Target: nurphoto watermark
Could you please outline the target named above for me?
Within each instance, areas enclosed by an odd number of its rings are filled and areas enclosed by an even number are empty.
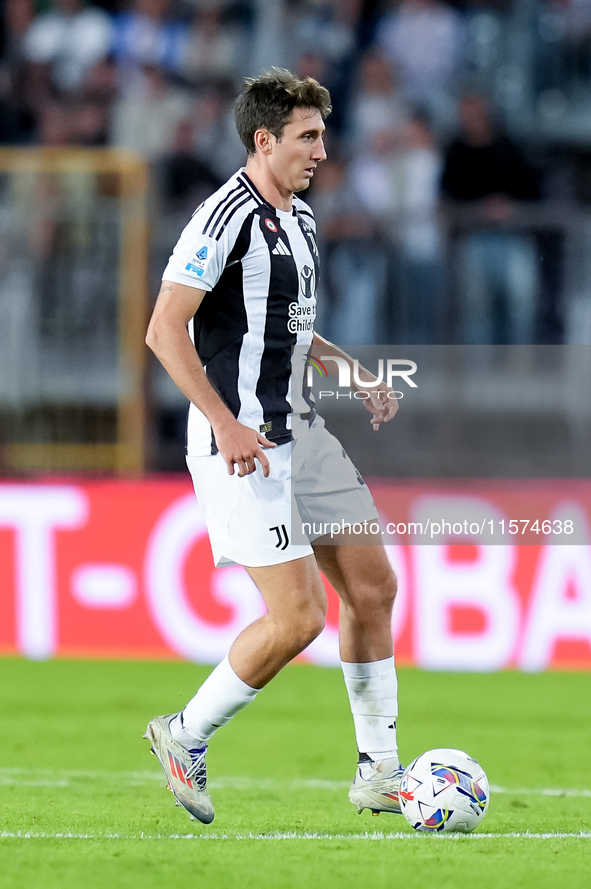
[[[398,400],[404,397],[404,392],[393,387],[402,379],[410,388],[417,388],[418,384],[411,378],[417,372],[417,363],[411,360],[396,358],[378,358],[375,375],[370,369],[361,366],[358,358],[348,360],[343,356],[322,354],[315,357],[311,355],[306,355],[306,383],[309,389],[313,388],[315,381],[315,370],[321,382],[330,376],[326,365],[336,366],[338,376],[336,382],[337,388],[327,389],[319,388],[318,400],[330,398],[346,398],[360,400],[371,399],[372,392],[378,399]],[[382,383],[386,384],[387,389],[378,390]]]
[[[591,479],[591,352],[586,346],[336,346],[320,340],[312,349],[293,350],[298,373],[292,420],[292,532],[294,543],[304,541],[444,545],[558,545],[591,543],[591,509],[585,480]]]

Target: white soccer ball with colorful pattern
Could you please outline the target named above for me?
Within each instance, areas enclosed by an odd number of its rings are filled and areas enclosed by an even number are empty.
[[[467,833],[475,829],[482,822],[488,807],[490,794],[487,776],[478,762],[460,750],[441,748],[428,751],[419,756],[405,769],[400,786],[400,797],[402,812],[409,824],[416,830],[428,832],[449,832],[453,831]]]

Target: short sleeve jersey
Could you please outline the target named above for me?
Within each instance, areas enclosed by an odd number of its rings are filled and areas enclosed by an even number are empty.
[[[303,382],[292,373],[292,349],[297,346],[300,353],[312,344],[316,306],[316,283],[318,279],[318,255],[314,216],[306,203],[294,196],[292,211],[280,211],[266,202],[242,169],[198,208],[182,233],[163,275],[163,279],[207,291],[189,327],[189,333],[211,383],[237,419],[279,444],[289,441],[291,436],[292,387],[297,387],[300,396]],[[195,405],[190,404],[187,431],[187,452],[190,457],[217,453],[215,440],[209,421]]]

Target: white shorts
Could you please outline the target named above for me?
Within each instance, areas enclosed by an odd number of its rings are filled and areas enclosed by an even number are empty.
[[[378,520],[377,510],[367,486],[337,439],[327,431],[321,418],[316,418],[308,432],[296,441],[265,450],[270,466],[270,475],[266,479],[258,461],[256,471],[244,477],[228,474],[226,464],[221,454],[206,456],[188,456],[187,461],[197,498],[205,516],[216,566],[240,564],[251,568],[282,563],[314,554],[310,542],[326,533],[332,523],[360,523]]]

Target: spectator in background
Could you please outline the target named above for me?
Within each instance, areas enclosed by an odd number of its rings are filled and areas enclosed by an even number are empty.
[[[144,89],[139,93],[120,96],[116,101],[113,110],[111,133],[111,143],[115,146],[134,150],[144,158],[153,161],[170,149],[176,129],[181,120],[186,117],[190,109],[190,97],[179,89],[170,84],[165,70],[158,66],[145,64],[143,68]]]
[[[85,75],[82,87],[82,91],[85,97],[107,107],[111,105],[117,95],[117,72],[112,56],[104,59],[89,69]]]
[[[194,123],[193,127],[194,149],[196,158],[205,164],[215,176],[223,180],[234,173],[246,160],[244,148],[238,137],[233,116],[233,105],[235,93],[230,84],[220,82],[198,89],[193,99],[191,117]]]
[[[29,140],[32,132],[34,123],[30,107],[27,86],[27,64],[24,53],[24,40],[33,20],[33,0],[5,0],[2,12],[2,42],[0,62],[0,143],[17,143]]]
[[[110,18],[102,9],[84,6],[81,0],[53,0],[53,9],[36,17],[25,35],[23,48],[26,59],[37,68],[37,87],[40,91],[39,103],[47,98],[52,89],[62,94],[73,93],[81,87],[86,72],[108,54],[112,38],[112,23]]]
[[[321,52],[314,50],[307,50],[300,55],[294,63],[293,70],[302,78],[311,77],[321,82],[320,78],[329,76],[327,59]]]
[[[95,65],[86,73],[79,96],[76,127],[78,144],[86,146],[95,146],[108,145],[110,138],[111,111],[117,96],[117,73],[113,59],[108,57]]]
[[[571,66],[581,78],[588,79],[591,74],[591,0],[564,0],[564,2],[554,2],[551,7],[553,13],[562,16],[564,50],[571,55]]]
[[[539,199],[540,193],[536,173],[515,144],[499,131],[493,123],[487,101],[480,95],[464,95],[459,104],[460,132],[446,150],[441,186],[443,198],[472,210],[471,232],[460,237],[459,245],[462,274],[461,287],[461,317],[463,341],[470,344],[533,343],[536,311],[535,300],[538,283],[535,243],[532,235],[510,229],[517,212],[518,202]]]
[[[318,324],[322,326],[330,340],[340,344],[374,344],[382,341],[384,332],[382,311],[386,279],[386,254],[379,235],[379,223],[368,213],[348,181],[347,164],[332,147],[328,152],[328,159],[319,165],[315,173],[314,190],[310,200],[314,210],[323,246],[324,259],[321,276],[322,295],[319,304]]]
[[[351,3],[339,2],[332,0],[296,0],[289,5],[287,28],[290,36],[290,47],[298,52],[318,51],[332,64],[339,65],[349,58],[354,48],[354,34],[355,16],[351,8]]]
[[[227,3],[222,0],[200,0],[189,29],[185,36],[179,63],[179,72],[192,82],[206,82],[215,79],[225,79],[237,86],[243,77],[246,61],[246,40],[244,29],[237,23],[224,20]]]
[[[443,293],[442,282],[441,243],[437,214],[441,168],[441,155],[434,142],[428,121],[424,115],[416,113],[401,128],[377,131],[364,152],[358,155],[351,164],[351,180],[354,191],[361,204],[374,217],[374,223],[385,236],[383,251],[387,250],[389,283],[384,319],[390,339],[396,342],[432,343],[440,332]]]
[[[134,0],[130,11],[119,14],[115,19],[112,51],[118,67],[121,91],[127,96],[137,96],[144,92],[150,93],[153,87],[146,74],[156,66],[168,72],[178,71],[187,34],[187,23],[169,16],[170,0]]]
[[[322,47],[312,47],[304,50],[291,64],[291,69],[301,78],[311,77],[327,85],[332,99],[335,104],[331,113],[331,133],[340,136],[346,126],[346,110],[348,103],[347,97],[351,76],[355,69],[351,58],[343,59],[335,63]]]
[[[388,181],[392,204],[392,240],[398,251],[399,328],[392,331],[398,342],[421,344],[442,342],[442,326],[445,316],[441,233],[437,214],[442,163],[441,153],[434,141],[428,118],[417,111],[408,122],[402,142],[391,158]]]
[[[283,63],[292,70],[298,70],[298,76],[316,76],[304,62],[315,57],[322,59],[322,67],[313,69],[322,75],[322,81],[329,90],[332,100],[331,131],[341,133],[345,124],[343,113],[348,104],[347,99],[352,74],[354,70],[355,33],[361,0],[295,0],[287,5],[285,30],[289,37],[286,43],[286,57]]]
[[[444,128],[449,126],[453,118],[452,90],[462,63],[465,38],[465,27],[461,15],[440,0],[403,0],[391,12],[385,15],[377,27],[375,41],[388,58],[400,80],[400,84],[404,97],[409,103],[426,108],[435,123]]]
[[[409,113],[399,92],[391,66],[387,59],[374,48],[366,53],[361,59],[357,83],[353,96],[349,114],[347,138],[353,152],[362,151],[370,139],[383,130],[400,129],[406,122]]]
[[[358,251],[364,260],[368,259],[371,268],[366,268],[363,261],[359,265],[365,285],[372,294],[365,297],[373,314],[373,322],[381,333],[380,339],[384,341],[386,332],[389,340],[400,341],[397,337],[399,294],[390,286],[392,282],[394,257],[393,248],[389,235],[391,226],[392,200],[389,176],[391,162],[402,133],[394,127],[377,131],[367,142],[364,150],[351,159],[348,174],[348,183],[359,208],[371,222],[373,241],[367,241],[364,251]],[[358,342],[373,342],[370,338]]]
[[[73,136],[76,145],[84,147],[100,147],[108,144],[109,134],[109,116],[106,108],[101,104],[82,96],[73,109]]]
[[[223,183],[204,161],[195,156],[194,121],[190,118],[185,118],[177,125],[170,151],[161,160],[161,186],[166,209],[191,214],[199,204],[216,191]]]
[[[39,143],[46,147],[66,147],[74,144],[75,138],[71,110],[65,102],[52,102],[44,105],[39,117]]]

